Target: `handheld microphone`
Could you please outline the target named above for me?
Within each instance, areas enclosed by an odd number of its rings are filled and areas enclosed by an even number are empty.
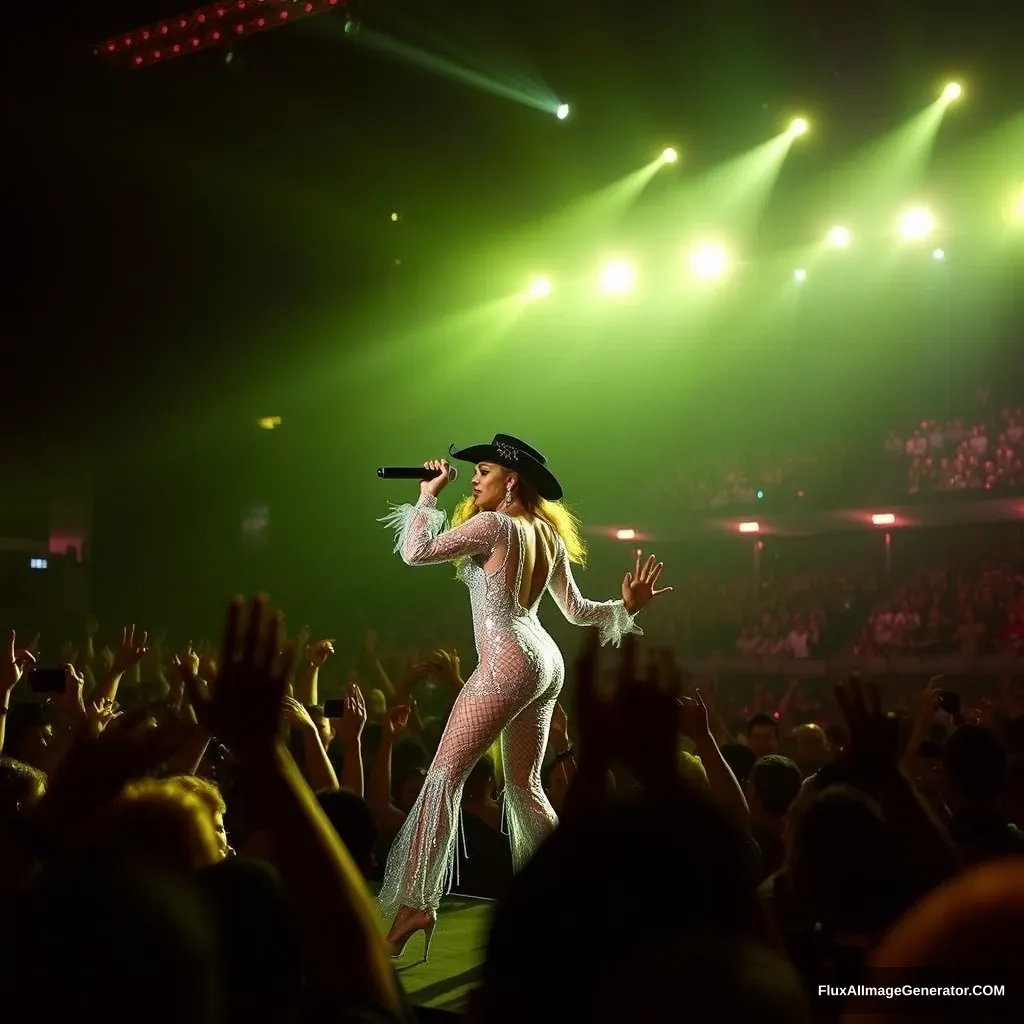
[[[378,467],[377,474],[379,479],[431,480],[439,475],[436,471],[420,466],[418,467]],[[448,466],[448,478],[450,482],[456,481],[458,474],[456,466]]]

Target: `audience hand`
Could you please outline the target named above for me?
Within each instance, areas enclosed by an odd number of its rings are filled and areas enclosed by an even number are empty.
[[[345,698],[345,712],[342,718],[336,721],[336,730],[347,749],[359,741],[367,720],[367,711],[364,696],[357,684],[351,684]]]
[[[461,689],[464,684],[461,674],[460,658],[456,649],[441,649],[434,650],[434,656],[429,663],[435,671],[438,678],[457,689]]]
[[[900,723],[897,718],[888,716],[882,712],[880,691],[877,685],[872,683],[865,684],[854,675],[847,682],[835,685],[835,695],[849,733],[850,741],[848,760],[856,776],[862,779],[866,786],[879,786],[898,771],[900,751]]]
[[[8,649],[0,660],[0,698],[8,697],[23,676],[27,666],[33,665],[37,662],[35,657],[29,650],[16,648],[16,632],[12,629],[9,634],[9,640]]]
[[[384,738],[393,742],[404,732],[409,723],[411,711],[410,705],[398,705],[390,708],[382,723]]]
[[[69,663],[64,665],[65,677],[65,685],[63,691],[53,697],[53,705],[58,707],[67,721],[73,728],[89,721],[84,699],[84,692],[85,680],[83,675],[77,671],[73,664]]]
[[[114,655],[112,671],[121,674],[128,672],[139,664],[149,651],[148,634],[143,631],[140,637],[136,637],[134,624],[123,628],[121,641]]]
[[[258,596],[251,601],[247,624],[243,630],[243,602],[237,599],[228,606],[219,670],[215,680],[211,680],[207,694],[202,693],[193,678],[188,681],[191,699],[198,721],[209,733],[218,737],[239,757],[259,758],[271,754],[279,742],[281,707],[295,659],[295,647],[290,645],[278,656],[282,619],[280,613],[270,613],[266,597]]]
[[[334,639],[324,639],[316,643],[309,651],[308,657],[310,665],[320,669],[335,652],[334,643]]]

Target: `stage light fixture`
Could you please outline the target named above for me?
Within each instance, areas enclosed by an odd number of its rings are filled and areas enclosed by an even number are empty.
[[[634,288],[636,281],[636,271],[632,264],[622,259],[616,259],[606,263],[601,271],[599,281],[601,289],[607,295],[623,295],[629,292]]]
[[[931,211],[923,207],[917,207],[906,210],[901,216],[898,225],[899,233],[903,240],[910,242],[922,241],[932,234],[935,228],[935,218]]]
[[[876,526],[881,526],[894,525],[896,521],[895,515],[891,513],[874,513],[871,518],[872,524]]]
[[[715,243],[705,243],[694,248],[690,254],[690,267],[697,277],[703,279],[712,279],[721,277],[727,269],[729,263],[728,254],[722,246]]]
[[[670,147],[664,149],[661,155],[660,159],[663,164],[671,164],[677,162],[678,158],[678,153],[674,148]]]
[[[556,109],[556,116],[558,120],[564,120],[570,115],[570,108],[568,104],[562,103]]]
[[[949,82],[944,88],[942,94],[942,99],[947,102],[951,102],[961,98],[963,91],[962,86],[956,82]]]
[[[805,118],[799,117],[793,120],[790,125],[789,132],[794,136],[801,136],[806,134],[809,130],[809,123]]]
[[[793,274],[794,280],[798,283],[802,283],[806,281],[807,277],[807,271],[803,268],[797,268]]]
[[[553,287],[550,278],[543,276],[538,276],[531,280],[527,289],[527,295],[530,299],[539,300],[549,297],[553,291]]]
[[[756,521],[751,521],[747,522],[742,522],[738,524],[738,532],[742,534],[749,534],[758,533],[760,530],[760,524]]]
[[[932,258],[937,261],[941,261],[944,260],[946,255],[944,250],[941,248],[935,248],[932,253]]]
[[[636,535],[635,530],[627,528],[628,529],[620,529],[616,531],[616,539],[622,541],[632,541],[636,539]]]
[[[844,226],[838,225],[830,229],[826,237],[827,242],[833,247],[843,249],[848,247],[851,243],[852,237],[850,230]]]

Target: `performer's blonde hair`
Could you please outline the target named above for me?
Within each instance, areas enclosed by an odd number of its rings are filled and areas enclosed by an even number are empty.
[[[587,551],[580,530],[580,521],[568,507],[559,501],[551,501],[540,498],[532,484],[520,474],[516,496],[520,503],[529,514],[546,522],[563,542],[570,562],[582,566],[586,565]],[[464,523],[479,511],[470,495],[459,502],[452,515],[452,526],[456,527]]]

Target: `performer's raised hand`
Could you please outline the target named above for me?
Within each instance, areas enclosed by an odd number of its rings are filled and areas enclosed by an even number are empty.
[[[635,615],[651,601],[653,597],[673,591],[671,586],[657,589],[656,585],[664,564],[656,561],[652,554],[641,566],[642,552],[637,548],[635,570],[631,573],[627,572],[623,580],[621,594],[626,611],[631,615]]]
[[[424,468],[433,470],[437,475],[428,480],[421,481],[420,488],[421,496],[432,496],[436,499],[449,482],[449,463],[445,460],[431,460],[424,463]]]

